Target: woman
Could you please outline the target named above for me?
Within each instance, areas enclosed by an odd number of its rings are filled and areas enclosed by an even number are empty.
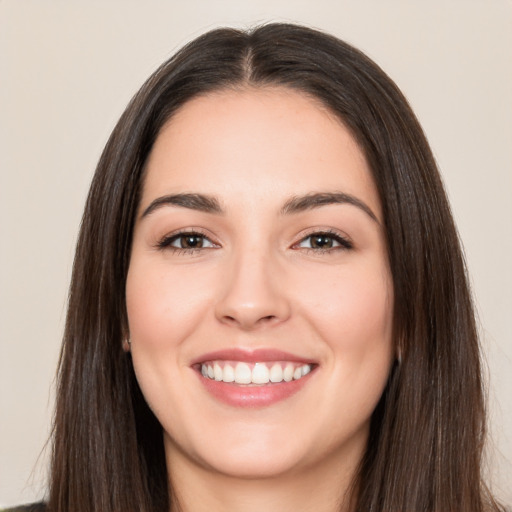
[[[481,461],[485,424],[477,335],[462,255],[447,200],[428,144],[406,101],[392,81],[364,55],[333,37],[298,26],[272,24],[251,31],[215,30],[192,42],[156,72],[131,102],[115,129],[100,160],[87,202],[76,254],[62,355],[54,432],[49,511],[210,510],[423,511],[500,510],[482,484]]]

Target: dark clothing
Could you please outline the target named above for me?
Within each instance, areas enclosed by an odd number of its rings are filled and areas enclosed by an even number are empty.
[[[0,510],[0,512],[47,512],[47,508],[45,503],[43,502],[39,502],[37,503],[29,504],[15,507],[7,509],[4,509]]]

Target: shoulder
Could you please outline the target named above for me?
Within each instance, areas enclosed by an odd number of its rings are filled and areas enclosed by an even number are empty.
[[[29,504],[5,509],[1,509],[0,512],[47,512],[47,505],[43,502],[39,502],[37,503]]]

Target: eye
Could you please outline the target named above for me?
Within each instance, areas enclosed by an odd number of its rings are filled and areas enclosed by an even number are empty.
[[[164,237],[157,245],[159,249],[171,249],[179,251],[191,251],[216,247],[216,245],[208,238],[204,234],[196,232],[183,232]]]
[[[309,235],[301,240],[297,245],[297,247],[321,252],[322,251],[326,251],[340,249],[352,249],[353,245],[350,241],[338,234],[327,232],[317,232]]]

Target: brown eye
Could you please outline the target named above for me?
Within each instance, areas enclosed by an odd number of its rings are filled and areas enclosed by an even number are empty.
[[[199,248],[203,247],[204,241],[204,237],[200,235],[194,234],[185,234],[180,236],[180,237],[176,239],[177,244],[172,244],[173,246],[177,246],[184,249],[192,249]]]
[[[161,249],[167,249],[179,251],[179,250],[186,251],[192,251],[202,249],[214,248],[215,244],[208,238],[200,233],[190,232],[185,232],[174,235],[165,237],[156,245]]]
[[[299,248],[303,248],[311,250],[315,250],[319,252],[340,249],[352,249],[353,247],[351,242],[340,235],[328,233],[318,232],[310,235],[301,240],[298,245]]]
[[[323,249],[332,248],[334,243],[334,241],[332,237],[327,235],[319,234],[320,235],[315,235],[311,236],[311,239],[310,244],[312,248],[316,248]]]

